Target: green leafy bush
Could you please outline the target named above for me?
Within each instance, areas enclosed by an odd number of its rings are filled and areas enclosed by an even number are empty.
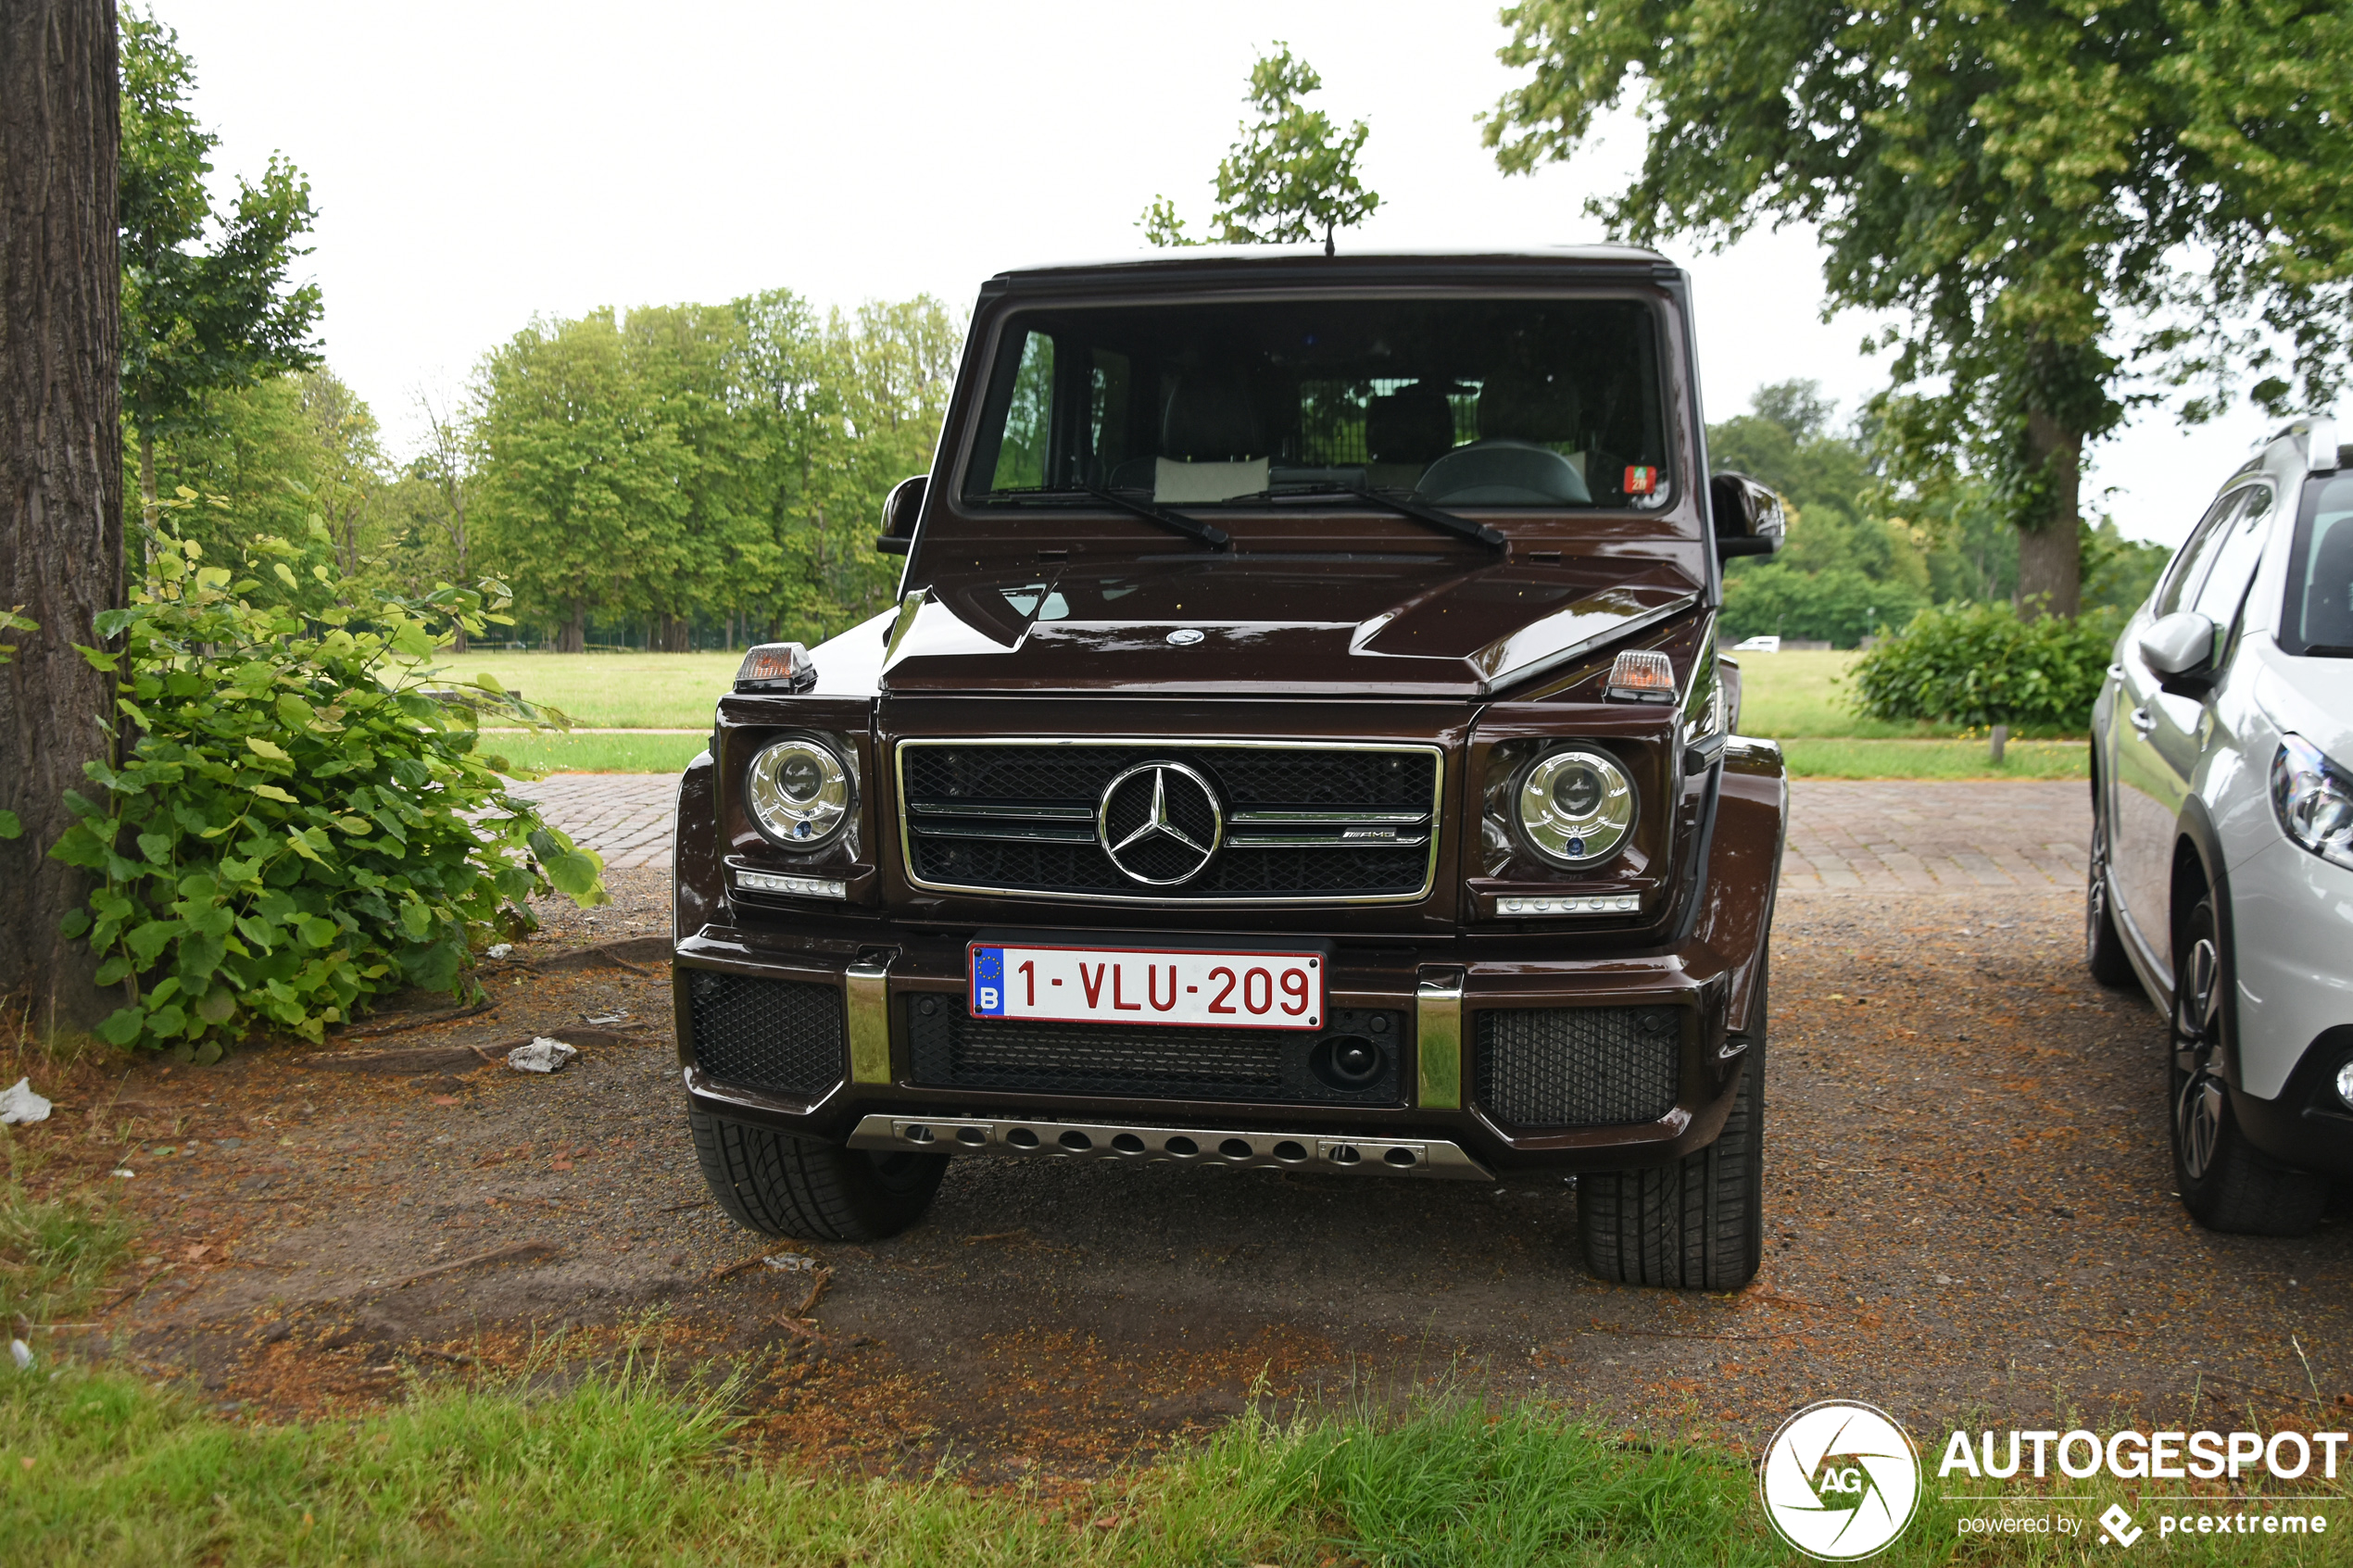
[[[1763,634],[1831,642],[1836,647],[1852,648],[1870,634],[1905,624],[1926,602],[1926,596],[1904,583],[1875,579],[1852,567],[1833,567],[1809,573],[1781,560],[1744,563],[1744,570],[1728,573],[1725,587],[1724,634],[1729,642]]]
[[[151,538],[146,586],[130,608],[100,617],[101,637],[125,636],[120,653],[83,652],[117,676],[128,755],[120,769],[89,765],[102,799],[68,797],[78,821],[51,853],[101,876],[86,909],[68,917],[67,935],[86,936],[100,957],[99,984],[125,985],[130,999],[97,1032],[115,1045],[167,1046],[206,1059],[258,1022],[319,1040],[328,1024],[350,1020],[371,997],[409,985],[462,993],[475,941],[530,922],[522,901],[553,886],[583,903],[604,902],[600,861],[544,823],[499,776],[535,777],[476,748],[483,716],[535,728],[569,721],[508,696],[490,677],[428,696],[437,643],[453,624],[477,634],[507,602],[496,582],[410,598],[350,594],[333,568],[325,530],[314,522],[306,542],[257,538],[241,572],[204,563],[200,546],[161,533]]]
[[[2073,620],[2053,616],[2023,622],[2008,604],[1956,604],[1922,610],[1903,631],[1862,654],[1847,674],[1862,713],[1893,722],[1916,720],[1968,724],[2047,725],[2078,732],[2087,728],[2124,615],[2116,609],[2088,612]]]

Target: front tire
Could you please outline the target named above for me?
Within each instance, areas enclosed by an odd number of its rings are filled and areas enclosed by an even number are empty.
[[[2236,1125],[2222,1067],[2230,1044],[2226,1000],[2231,983],[2228,959],[2210,895],[2194,908],[2180,936],[2167,1075],[2168,1102],[2174,1178],[2186,1208],[2202,1225],[2221,1233],[2282,1236],[2304,1236],[2319,1223],[2330,1192],[2325,1178],[2280,1165],[2251,1147]]]
[[[929,1208],[950,1160],[948,1155],[875,1154],[689,1109],[690,1130],[704,1178],[723,1209],[742,1226],[766,1234],[821,1241],[868,1242],[897,1235],[917,1223]]]
[[[1761,1266],[1767,974],[1761,971],[1753,1029],[1745,1050],[1734,1104],[1716,1142],[1666,1166],[1582,1175],[1578,1189],[1579,1235],[1584,1260],[1590,1272],[1613,1283],[1721,1291],[1736,1290],[1749,1283]]]
[[[2109,858],[2105,815],[2100,809],[2095,784],[2095,789],[2092,833],[2086,876],[2085,916],[2086,967],[2100,985],[2113,988],[2137,986],[2138,980],[2115,923],[2108,880]]]

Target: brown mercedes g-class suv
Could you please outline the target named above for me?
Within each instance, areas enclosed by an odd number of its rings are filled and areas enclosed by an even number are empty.
[[[1768,938],[1787,807],[1779,749],[1737,736],[1738,671],[1718,650],[1723,558],[1776,548],[1784,525],[1772,493],[1738,475],[1708,476],[1686,275],[1650,251],[1601,247],[1500,254],[1351,256],[1214,249],[1004,273],[985,284],[932,470],[893,492],[877,547],[906,556],[897,608],[822,645],[755,647],[681,787],[676,821],[675,1009],[693,1141],[718,1202],[747,1227],[819,1240],[879,1238],[919,1220],[953,1157],[1169,1161],[1372,1178],[1498,1179],[1573,1173],[1585,1259],[1614,1280],[1723,1290],[1758,1268]]]

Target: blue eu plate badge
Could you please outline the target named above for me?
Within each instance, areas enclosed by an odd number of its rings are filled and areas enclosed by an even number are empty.
[[[1004,950],[1000,947],[976,947],[971,949],[969,1010],[974,1016],[1004,1017],[1004,991],[1003,987]]]

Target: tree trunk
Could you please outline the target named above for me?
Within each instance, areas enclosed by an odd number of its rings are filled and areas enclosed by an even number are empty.
[[[0,609],[19,606],[38,629],[8,633],[15,657],[0,668],[0,806],[21,820],[22,834],[0,845],[0,997],[26,996],[34,1034],[84,1031],[116,1005],[90,982],[94,964],[87,947],[58,935],[59,921],[87,900],[88,877],[46,855],[71,820],[60,798],[69,787],[96,795],[82,765],[109,755],[114,678],[93,669],[71,646],[96,643],[93,617],[122,603],[123,550],[120,408],[120,270],[115,208],[120,140],[115,7],[70,0],[11,0],[0,5]]]
[[[570,615],[560,634],[558,651],[563,653],[580,653],[585,651],[585,608],[579,600],[573,600],[570,607]]]
[[[2073,619],[2079,612],[2081,596],[2080,488],[2082,436],[2045,411],[2030,410],[2026,425],[2029,470],[2043,477],[2045,487],[2037,524],[2020,527],[2018,604],[2021,619],[2035,620],[2045,614]]]

